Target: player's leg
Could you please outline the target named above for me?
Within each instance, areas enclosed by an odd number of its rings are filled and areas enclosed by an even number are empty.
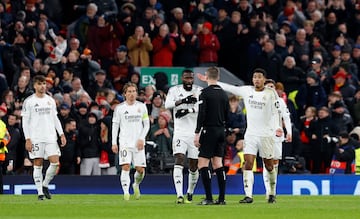
[[[275,172],[273,160],[274,156],[274,149],[275,145],[274,138],[272,137],[262,137],[261,139],[262,145],[259,150],[259,154],[263,159],[264,165],[265,163],[265,168],[268,173],[269,185],[269,195],[268,202],[270,203],[274,203],[275,201],[275,191],[276,179],[277,175]]]
[[[243,174],[243,182],[244,186],[245,198],[244,198],[238,202],[241,203],[252,203],[253,201],[253,190],[254,178],[253,169],[254,161],[256,158],[257,153],[259,149],[260,141],[259,137],[255,136],[250,136],[245,134],[244,143],[244,161],[245,159]]]
[[[226,204],[225,199],[226,180],[226,174],[222,163],[223,157],[219,157],[217,156],[211,159],[213,168],[215,173],[216,173],[218,184],[219,192],[219,196],[217,200],[216,199],[215,204],[223,205]]]
[[[212,191],[211,184],[211,173],[208,167],[209,165],[209,158],[204,158],[206,157],[199,156],[198,163],[199,172],[202,180],[205,192],[206,197],[204,198],[206,199],[199,203],[201,205],[208,205],[213,203]]]
[[[216,129],[217,141],[213,143],[216,145],[213,158],[211,160],[213,169],[216,174],[218,183],[219,192],[219,196],[217,200],[216,199],[215,204],[222,205],[226,205],[225,198],[226,180],[226,176],[225,169],[223,165],[223,161],[225,150],[225,134],[223,130],[221,129]]]
[[[193,196],[194,190],[197,184],[199,176],[198,165],[198,159],[187,158],[189,159],[189,167],[188,182],[187,195],[185,201],[185,203],[191,203],[193,199]]]
[[[253,167],[256,156],[252,154],[244,154],[244,159],[245,161],[243,173],[243,182],[244,186],[245,198],[241,200],[240,199],[240,203],[252,203],[253,201],[253,188],[254,180]]]
[[[57,144],[57,143],[49,143],[45,144],[45,158],[48,158],[50,164],[46,171],[45,177],[42,184],[43,188],[43,192],[45,196],[47,199],[51,199],[51,195],[48,189],[48,186],[50,182],[54,177],[56,174],[57,168],[58,170],[59,162],[60,150]]]
[[[206,128],[207,129],[204,128],[201,133],[199,142],[200,142],[199,154],[198,163],[198,167],[199,171],[203,184],[206,196],[205,200],[204,200],[198,204],[201,205],[209,205],[213,204],[212,190],[211,185],[211,173],[209,169],[209,164],[210,160],[214,155],[215,150],[216,146],[216,137],[214,134],[213,130]]]
[[[174,135],[173,140],[173,145],[172,150],[173,148],[173,154],[175,158],[175,162],[173,172],[173,180],[177,196],[177,203],[180,204],[184,203],[183,190],[183,170],[185,162],[185,155],[187,150],[186,139],[190,138],[187,135],[186,137],[178,136]]]
[[[278,163],[282,156],[282,142],[280,141],[275,141],[274,152],[274,158],[273,160],[275,172],[274,171],[275,177],[274,186],[275,190],[274,193],[274,197],[276,194],[276,188],[278,169]],[[269,199],[270,189],[270,175],[269,171],[265,168],[263,170],[263,177],[266,193],[266,197],[267,201]],[[265,165],[263,162],[263,166],[265,167]]]
[[[42,200],[44,199],[44,195],[42,186],[43,180],[43,176],[42,172],[43,166],[43,160],[45,153],[45,148],[44,144],[35,142],[33,142],[31,152],[29,152],[29,157],[30,159],[34,159],[33,164],[33,177],[35,185],[37,190],[38,196],[38,200]]]
[[[185,155],[181,153],[178,153],[174,155],[175,157],[175,163],[173,171],[173,179],[176,192],[177,196],[177,203],[179,204],[184,203],[183,192],[183,171],[185,159]]]
[[[190,138],[192,142],[188,142],[188,150],[187,148],[189,163],[189,168],[188,183],[187,196],[185,202],[187,203],[191,203],[195,187],[196,187],[198,180],[199,176],[198,165],[198,159],[199,149],[193,145],[193,140],[194,139]]]
[[[37,189],[38,197],[39,200],[43,200],[44,198],[43,187],[42,189],[43,177],[42,171],[43,167],[43,159],[41,158],[35,158],[33,162],[34,163],[33,170],[33,177],[36,188]]]
[[[130,188],[130,166],[132,158],[132,152],[129,151],[125,148],[120,148],[119,153],[119,163],[121,167],[121,173],[120,177],[121,185],[123,190],[124,196],[124,200],[127,201],[130,199],[129,186]]]
[[[141,194],[140,191],[140,187],[139,189],[140,184],[143,180],[145,175],[146,159],[145,152],[146,151],[142,150],[138,152],[135,152],[134,157],[134,163],[136,170],[135,174],[134,175],[134,182],[132,186],[134,191],[134,194],[136,199],[140,199]]]

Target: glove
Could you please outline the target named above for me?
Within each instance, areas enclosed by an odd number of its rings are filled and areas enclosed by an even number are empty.
[[[188,96],[180,101],[182,102],[180,103],[193,104],[197,102],[197,100],[194,96],[190,95]]]
[[[166,35],[163,40],[162,43],[164,45],[165,45],[169,44],[170,40],[170,39],[169,35]]]
[[[181,110],[177,110],[176,114],[175,112],[175,117],[178,118],[180,118],[188,114],[189,112],[189,110],[187,109],[179,109]]]

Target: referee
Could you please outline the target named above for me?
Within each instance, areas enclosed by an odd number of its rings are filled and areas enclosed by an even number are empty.
[[[202,90],[202,92],[199,97],[199,110],[195,132],[195,136],[194,143],[199,149],[198,167],[202,180],[205,189],[206,197],[199,205],[210,205],[214,204],[221,205],[225,205],[225,188],[226,178],[222,160],[224,155],[225,127],[229,106],[227,94],[223,90],[217,83],[220,73],[218,68],[214,67],[210,67],[205,74],[207,79],[206,80],[208,87]],[[209,168],[209,163],[211,159],[213,171],[216,173],[218,180],[219,192],[219,196],[217,200],[213,202],[211,187],[211,174]]]

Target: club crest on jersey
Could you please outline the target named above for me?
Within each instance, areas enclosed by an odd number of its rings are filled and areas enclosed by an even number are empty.
[[[138,113],[141,113],[141,109],[139,107],[137,110]]]

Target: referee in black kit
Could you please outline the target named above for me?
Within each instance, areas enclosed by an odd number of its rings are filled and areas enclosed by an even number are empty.
[[[210,205],[214,204],[221,205],[225,205],[225,191],[226,177],[222,161],[224,154],[225,130],[225,126],[229,109],[228,96],[217,83],[220,75],[219,69],[215,67],[210,67],[205,73],[208,86],[202,90],[202,92],[199,97],[199,110],[195,135],[194,143],[199,149],[198,167],[204,187],[206,195],[206,199],[199,203],[199,205]],[[219,190],[219,196],[217,200],[213,202],[211,187],[211,174],[209,168],[209,162],[211,158],[212,168],[217,175]]]

